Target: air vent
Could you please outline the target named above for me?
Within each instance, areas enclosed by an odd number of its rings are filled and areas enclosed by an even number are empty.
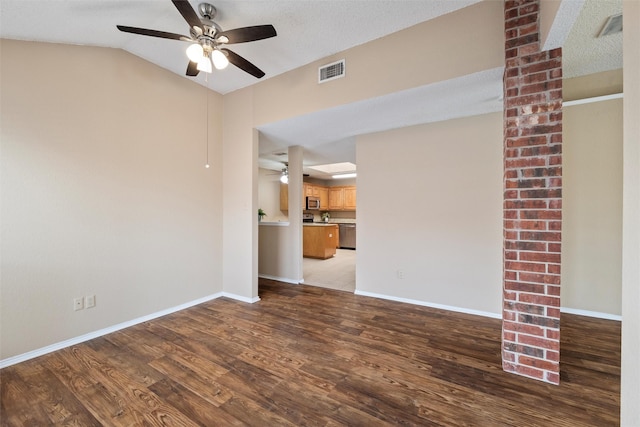
[[[604,26],[598,36],[601,37],[617,33],[622,32],[622,24],[623,26],[622,14],[617,14],[609,17],[606,22]]]
[[[345,59],[339,61],[319,67],[318,74],[318,82],[322,83],[339,78],[344,77],[345,73]]]

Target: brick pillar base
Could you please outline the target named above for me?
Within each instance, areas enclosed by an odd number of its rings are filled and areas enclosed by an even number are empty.
[[[539,42],[539,0],[506,0],[505,5],[505,48],[506,64],[504,78],[504,270],[502,352],[504,370],[555,384],[559,384],[560,318],[560,270],[562,199],[562,76],[561,49],[541,52]]]

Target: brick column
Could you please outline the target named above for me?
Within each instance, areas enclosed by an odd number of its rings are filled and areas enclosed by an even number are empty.
[[[560,277],[562,198],[562,76],[561,49],[541,52],[539,38],[539,0],[505,0],[505,54],[506,64],[504,76],[504,172],[503,226],[504,240],[502,358],[503,370],[555,384],[559,384],[560,318]]]

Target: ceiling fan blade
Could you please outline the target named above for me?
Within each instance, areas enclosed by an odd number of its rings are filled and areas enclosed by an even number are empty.
[[[172,0],[172,2],[186,21],[191,27],[195,27],[200,29],[202,34],[203,27],[202,23],[200,19],[196,13],[187,0]]]
[[[269,38],[277,35],[275,28],[271,25],[261,25],[257,26],[253,26],[238,28],[222,32],[217,36],[225,36],[230,44],[248,42]]]
[[[156,37],[160,38],[177,40],[184,41],[189,41],[193,42],[193,40],[189,37],[178,34],[155,30],[133,27],[117,25],[117,27],[120,31],[135,34]]]
[[[199,71],[197,68],[197,64],[198,65],[196,62],[190,61],[187,68],[186,73],[187,76],[189,76],[193,77],[198,75]]]
[[[230,50],[225,48],[221,49],[221,50],[227,53],[229,62],[246,72],[258,78],[262,78],[265,74],[265,73],[253,64],[244,58]]]

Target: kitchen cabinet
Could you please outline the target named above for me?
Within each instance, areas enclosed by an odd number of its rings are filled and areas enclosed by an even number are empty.
[[[343,200],[344,204],[343,205],[344,210],[356,210],[356,186],[350,186],[344,187],[344,191]]]
[[[325,259],[330,258],[334,256],[336,252],[336,224],[303,224],[303,257]]]
[[[307,183],[303,183],[302,202],[302,209],[306,210],[306,197],[317,197],[320,201],[321,211],[335,211],[339,210],[356,211],[356,186],[344,186],[328,187]],[[280,184],[280,210],[284,211],[288,211],[288,184]]]
[[[342,187],[330,187],[328,190],[329,204],[328,202],[329,210],[342,210],[344,203],[344,193]]]
[[[288,184],[281,183],[280,186],[280,210],[283,211],[288,211]]]
[[[327,211],[329,208],[329,201],[328,188],[326,187],[318,187],[319,189],[319,195],[321,211]]]
[[[356,186],[340,186],[338,187],[329,187],[329,210],[356,210]]]

